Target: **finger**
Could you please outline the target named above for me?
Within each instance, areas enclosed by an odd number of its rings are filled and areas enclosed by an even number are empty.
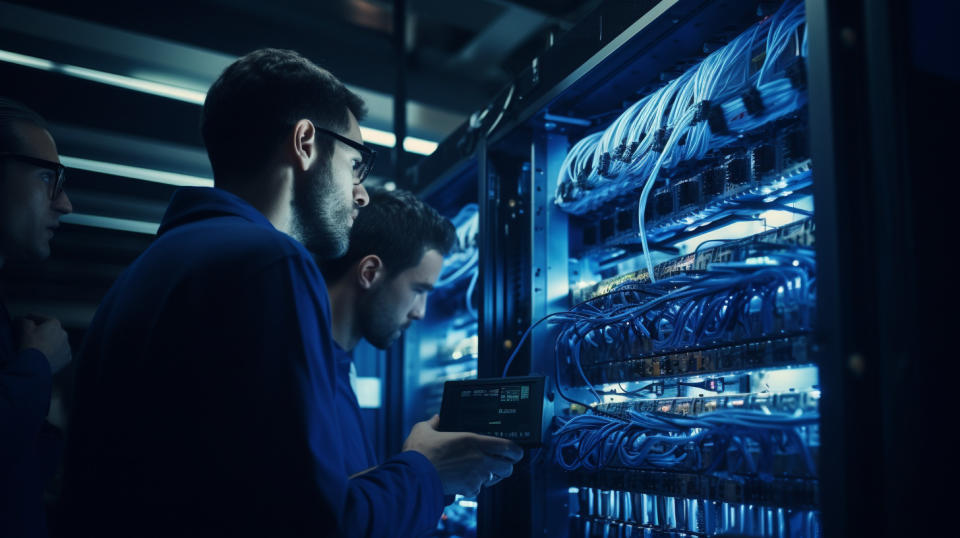
[[[488,477],[484,482],[484,487],[489,487],[494,485],[506,478],[512,475],[513,469],[513,465],[506,464],[504,460],[495,457],[494,461],[489,468],[490,469]]]
[[[477,437],[479,448],[485,453],[491,455],[495,455],[509,460],[513,462],[519,462],[523,457],[524,453],[522,448],[512,441],[495,437],[482,435]]]
[[[495,476],[493,480],[489,481],[484,484],[484,487],[491,487],[497,484],[502,481],[505,477],[497,477]]]
[[[36,327],[36,323],[32,319],[25,317],[17,318],[15,320],[16,325],[20,331],[26,331],[34,329]]]
[[[486,488],[497,484],[512,475],[512,467],[507,474],[502,475],[494,474],[493,479],[486,483]]]
[[[440,418],[438,414],[435,414],[435,415],[429,419],[428,424],[432,429],[437,430],[439,429],[440,422]]]
[[[506,477],[511,475],[513,470],[513,466],[505,460],[498,458],[488,458],[485,462],[485,468],[488,472],[493,473],[494,477]]]

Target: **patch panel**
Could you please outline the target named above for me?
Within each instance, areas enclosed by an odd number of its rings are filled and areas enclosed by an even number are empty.
[[[639,525],[631,523],[594,518],[582,518],[576,514],[571,520],[569,534],[570,538],[681,538],[717,535],[735,537],[745,537],[786,536],[798,538],[821,535],[819,513],[814,511],[785,511],[772,507],[722,506],[711,521],[722,521],[718,524],[720,529],[752,529],[751,533],[716,531],[721,534],[704,533],[671,527],[661,528],[650,525]]]
[[[594,407],[597,412],[614,417],[626,418],[629,411],[652,413],[667,413],[685,416],[697,416],[713,412],[719,409],[745,409],[786,413],[815,413],[819,411],[820,393],[816,390],[811,391],[768,393],[742,393],[690,398],[663,398],[601,404]]]
[[[604,492],[617,492],[630,494],[625,497],[636,507],[635,496],[644,495],[673,498],[701,499],[719,503],[765,505],[796,509],[812,509],[818,505],[817,479],[785,477],[763,480],[756,478],[730,476],[726,477],[680,472],[654,471],[640,471],[632,469],[616,468],[595,472],[565,472],[565,481],[580,492],[588,489],[589,493],[578,495],[577,511],[586,516],[617,518],[619,512],[623,518],[623,511],[615,508],[624,506],[624,496],[619,500],[596,498]]]
[[[818,536],[822,532],[819,512],[812,507],[786,507],[775,502],[766,503],[707,500],[702,497],[661,494],[583,487],[572,487],[570,504],[576,509],[571,517],[569,534],[572,538],[693,537],[720,535],[806,537]],[[801,497],[804,489],[816,490],[815,486],[790,488],[791,484],[783,484],[784,489]]]
[[[738,240],[727,242],[720,246],[705,249],[671,259],[656,266],[654,272],[658,280],[686,272],[706,270],[710,263],[740,261],[759,253],[756,245],[771,244],[812,248],[815,244],[815,224],[813,218],[807,218],[791,224]],[[628,282],[644,283],[650,281],[646,268],[616,276],[588,286],[571,286],[571,304],[577,304],[608,293]]]
[[[816,347],[811,335],[801,334],[694,350],[660,354],[639,358],[611,344],[607,349],[600,350],[584,346],[580,356],[586,378],[591,384],[614,383],[736,371],[755,368],[784,367],[811,364],[815,359]],[[571,379],[574,386],[584,384],[583,380],[575,376]]]

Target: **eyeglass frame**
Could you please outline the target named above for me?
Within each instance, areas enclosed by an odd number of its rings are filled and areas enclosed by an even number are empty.
[[[9,152],[1,152],[0,159],[9,159],[18,161],[52,171],[56,173],[56,180],[52,185],[48,183],[50,200],[56,200],[63,191],[63,186],[65,179],[66,167],[60,163],[26,155]]]
[[[375,150],[363,144],[341,135],[331,130],[319,126],[315,123],[311,122],[316,130],[340,141],[352,148],[358,151],[361,155],[361,165],[366,164],[360,176],[354,185],[360,185],[367,177],[369,173],[373,168],[375,162],[376,152]]]

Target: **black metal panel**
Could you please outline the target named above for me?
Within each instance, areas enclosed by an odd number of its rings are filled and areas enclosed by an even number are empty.
[[[943,26],[930,22],[952,20],[947,3],[908,7],[896,2],[839,3],[807,0],[810,29],[810,85],[813,158],[816,163],[819,290],[818,305],[821,327],[822,430],[823,450],[823,500],[824,530],[828,536],[925,536],[943,532],[946,497],[933,481],[938,463],[952,461],[952,450],[931,435],[948,419],[950,391],[942,389],[932,373],[940,367],[935,358],[953,352],[946,337],[953,323],[933,314],[951,307],[942,280],[916,277],[937,270],[927,262],[941,256],[951,230],[950,213],[956,198],[934,179],[954,175],[950,156],[956,141],[933,134],[932,123],[950,125],[957,120],[957,108],[941,106],[955,98],[960,87],[957,80],[924,71],[910,54],[923,42],[937,37],[926,34],[939,26],[941,44],[947,41]],[[928,24],[909,26],[922,10]]]
[[[480,356],[478,368],[479,377],[495,377],[500,375],[505,363],[531,320],[525,300],[529,292],[526,277],[531,249],[529,231],[530,223],[525,186],[528,182],[529,167],[524,168],[524,160],[511,152],[489,148],[482,139],[478,147],[480,182],[480,207],[481,237],[480,278],[481,291],[479,336]],[[533,534],[531,512],[522,508],[528,505],[532,497],[529,470],[518,466],[512,476],[495,488],[483,491],[479,497],[478,532],[480,536],[526,536]],[[520,351],[511,368],[512,372],[529,372],[530,355],[527,348]],[[517,510],[502,510],[505,506],[519,507]]]
[[[324,12],[326,3],[274,5],[258,2],[244,2],[232,7],[228,2],[209,1],[203,2],[176,0],[160,3],[121,4],[109,2],[76,3],[59,0],[32,0],[24,3],[34,7],[141,33],[239,56],[261,47],[276,47],[296,50],[342,79],[358,86],[388,94],[392,93],[395,58],[390,34],[356,26]],[[431,64],[417,67],[410,80],[410,98],[465,113],[486,98],[488,88],[473,80],[460,81]]]

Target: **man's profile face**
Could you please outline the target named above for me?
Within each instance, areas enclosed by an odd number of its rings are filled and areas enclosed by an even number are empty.
[[[72,206],[65,192],[61,192],[54,200],[50,199],[51,186],[56,180],[56,173],[52,170],[10,158],[0,158],[0,254],[3,258],[38,262],[50,256],[50,242],[59,223],[60,216],[72,212]],[[49,132],[41,127],[25,122],[14,125],[20,142],[19,147],[7,150],[12,153],[59,163],[56,146]]]
[[[369,198],[363,186],[355,184],[355,164],[363,159],[360,152],[335,139],[329,163],[318,162],[308,172],[308,176],[296,184],[293,200],[293,228],[308,249],[321,259],[336,258],[346,253],[349,243],[349,233],[359,208],[368,202]],[[348,111],[349,127],[343,135],[362,144],[359,126],[353,114]],[[318,132],[317,137],[325,136]]]
[[[439,276],[444,257],[436,250],[430,249],[425,252],[418,264],[394,275],[390,275],[377,286],[361,297],[359,304],[360,335],[377,348],[384,349],[390,346],[414,320],[422,319],[425,315],[427,295],[432,289]]]

